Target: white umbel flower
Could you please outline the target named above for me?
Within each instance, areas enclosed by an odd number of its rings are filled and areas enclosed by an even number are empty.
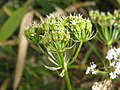
[[[112,72],[109,74],[111,79],[114,79],[118,77],[116,74],[117,73]]]
[[[115,59],[113,60],[119,60],[120,59],[119,55],[120,57],[120,48],[116,49],[115,47],[113,48],[112,46],[111,48],[108,52],[106,58],[106,59],[111,60]]]
[[[120,76],[120,60],[119,62],[115,62],[114,65],[110,65],[114,67],[114,71],[109,74],[111,79],[114,79],[118,77],[119,74]],[[112,64],[112,63],[111,62],[111,64]]]
[[[91,62],[90,65],[90,67],[87,67],[86,74],[90,74],[88,73],[93,72],[91,73],[96,75],[97,73],[95,70],[96,66],[97,67],[95,63],[93,62]]]
[[[91,68],[89,67],[87,67],[86,74],[89,74],[91,70]]]
[[[109,73],[111,79],[114,79],[118,77],[119,74],[120,76],[120,48],[114,48],[116,47],[112,48],[111,46],[111,48],[108,52],[106,58],[107,59],[111,62],[109,63],[110,65],[110,69],[111,67],[115,69],[113,71]]]
[[[108,51],[106,58],[106,59],[110,60],[114,59],[115,56],[116,58],[116,53],[115,48],[110,47],[112,48]]]

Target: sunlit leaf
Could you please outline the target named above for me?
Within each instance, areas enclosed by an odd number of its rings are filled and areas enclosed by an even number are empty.
[[[9,18],[4,24],[2,28],[1,27],[0,36],[0,41],[6,41],[15,31],[15,29],[16,31],[18,27],[21,21],[21,20],[26,12],[27,12],[27,7],[22,7],[19,9],[10,17]]]

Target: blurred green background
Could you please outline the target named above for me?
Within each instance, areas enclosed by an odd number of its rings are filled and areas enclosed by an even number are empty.
[[[40,18],[46,18],[46,15],[49,15],[49,13],[58,13],[62,15],[67,15],[70,13],[79,13],[83,14],[84,17],[88,18],[88,12],[91,10],[97,10],[106,12],[109,11],[112,13],[115,9],[119,9],[120,7],[120,0],[0,0],[0,90],[53,90],[67,90],[67,87],[64,79],[59,77],[57,73],[51,71],[44,68],[42,64],[43,61],[47,63],[47,57],[43,54],[33,45],[27,43],[24,38],[23,32],[27,26],[29,26],[34,20],[38,22],[40,22]],[[98,63],[101,63],[102,58],[104,58],[103,56],[106,51],[106,46],[95,39],[92,40],[92,41],[85,43],[74,65],[71,66],[69,70],[71,81],[74,87],[74,90],[91,90],[91,85],[96,81],[101,79],[100,77],[90,76],[92,75],[86,76],[85,74],[85,70],[87,66],[88,63],[93,60]],[[120,81],[118,80],[113,84],[114,89],[112,90],[118,90],[118,87],[120,90]],[[118,46],[120,45],[120,41],[114,44],[116,45],[114,46]]]

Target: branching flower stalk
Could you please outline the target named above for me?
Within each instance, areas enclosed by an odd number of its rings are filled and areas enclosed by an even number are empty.
[[[48,60],[53,64],[50,66],[44,63],[45,68],[55,71],[59,72],[59,76],[63,77],[64,75],[67,83],[68,89],[68,90],[72,90],[71,84],[69,76],[68,71],[69,66],[75,61],[82,47],[83,43],[87,41],[92,39],[96,34],[96,32],[92,30],[92,25],[89,19],[83,19],[83,18],[80,14],[76,15],[75,14],[73,15],[70,14],[69,16],[63,16],[55,15],[57,16],[51,15],[47,16],[47,20],[39,24],[36,23],[27,28],[25,32],[25,36],[28,41],[34,44],[44,53],[48,56]],[[79,43],[78,50],[77,47],[77,43]],[[77,48],[77,52],[76,50]]]

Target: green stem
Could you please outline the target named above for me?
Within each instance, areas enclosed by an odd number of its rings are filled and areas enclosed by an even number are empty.
[[[70,65],[75,61],[80,51],[83,44],[83,42],[80,42],[79,46],[72,60],[69,64]]]
[[[72,89],[69,76],[68,74],[67,65],[66,67],[67,63],[65,63],[65,68],[64,66],[65,70],[65,78],[67,83],[68,89],[68,90],[72,90]]]
[[[59,62],[60,67],[63,67],[63,62],[61,58],[59,53],[57,51],[56,56],[57,54],[57,58]]]
[[[62,66],[64,69],[64,64],[65,60],[64,59],[63,52],[60,52],[60,54]]]
[[[97,73],[100,75],[104,76],[108,74],[109,73],[105,71],[101,71],[97,70]]]
[[[60,52],[58,55],[59,56],[60,55],[61,62],[64,70],[65,70],[65,79],[67,83],[68,89],[68,90],[72,90],[72,89],[69,77],[68,72],[67,66],[68,64],[64,59],[63,53]]]
[[[40,51],[44,54],[46,54],[44,50],[43,50],[39,44],[37,46]]]
[[[39,44],[37,46],[40,51],[47,56],[49,56],[51,59],[56,60],[46,51],[48,50],[44,51]]]

